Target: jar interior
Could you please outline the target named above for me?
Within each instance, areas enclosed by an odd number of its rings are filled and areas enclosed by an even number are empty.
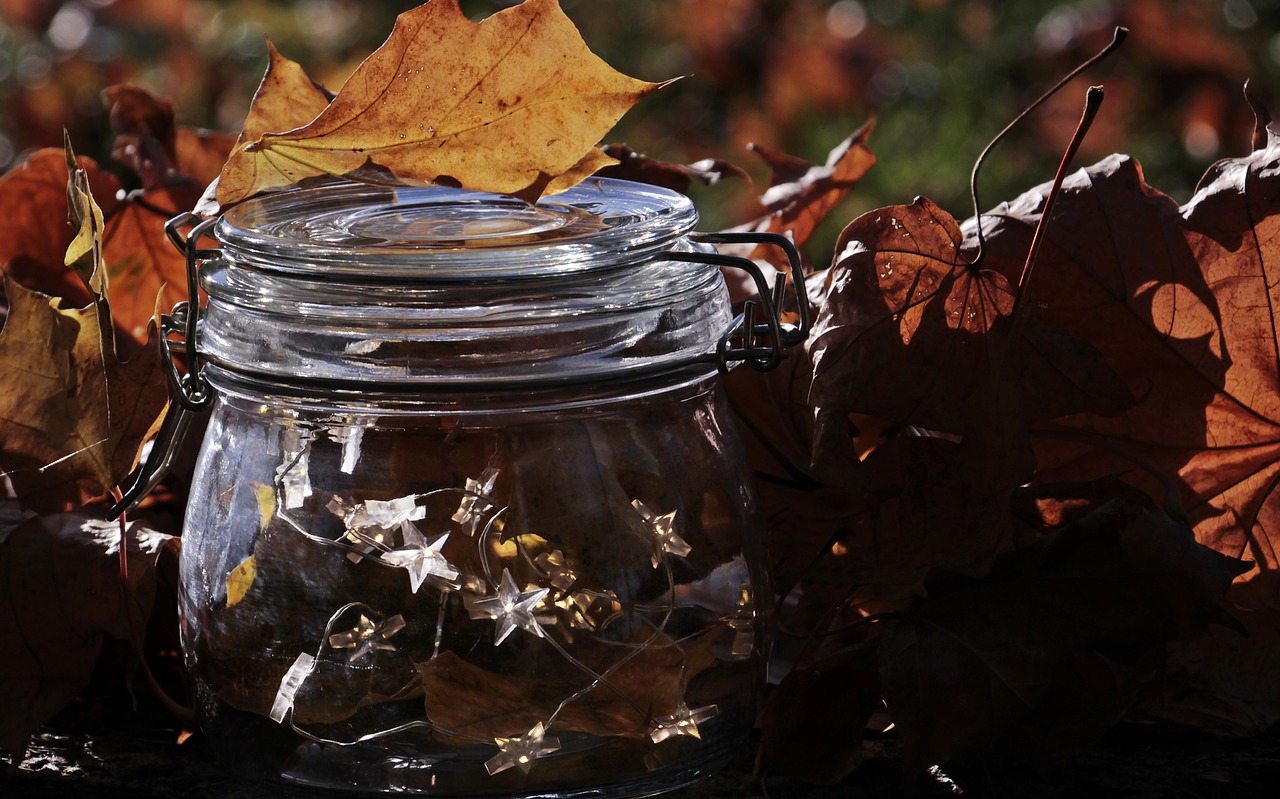
[[[201,456],[183,544],[184,646],[211,739],[246,770],[297,784],[346,790],[454,795],[635,795],[684,783],[720,766],[751,728],[762,659],[762,554],[749,475],[734,436],[721,428],[728,411],[712,377],[658,384],[607,400],[519,405],[465,395],[395,403],[311,403],[224,382]]]

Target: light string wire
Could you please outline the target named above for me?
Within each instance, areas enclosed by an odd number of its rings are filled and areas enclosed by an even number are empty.
[[[634,604],[631,609],[641,613],[641,621],[653,630],[645,641],[638,643],[601,640],[604,644],[625,647],[630,651],[599,673],[574,656],[550,635],[539,636],[569,664],[591,678],[591,682],[562,700],[543,725],[544,731],[549,730],[564,710],[576,701],[602,686],[624,701],[651,725],[653,721],[652,713],[609,678],[643,652],[658,646],[673,646],[681,655],[677,694],[682,697],[687,688],[688,654],[679,641],[666,636],[666,630],[677,608],[696,606],[692,603],[676,603],[674,571],[660,541],[644,536],[645,541],[653,546],[665,580],[667,601],[664,605]],[[378,557],[368,558],[371,550],[311,533],[286,512],[285,477],[308,457],[312,437],[311,430],[301,426],[302,448],[276,474],[274,497],[276,501],[275,514],[303,538],[317,544],[356,554],[387,568],[403,568]],[[497,526],[510,507],[497,508],[490,495],[463,488],[445,487],[414,495],[417,507],[436,495],[453,494],[475,499],[470,511],[489,516],[476,540],[478,559],[488,585],[497,591],[501,584],[495,579],[487,547],[489,536],[497,536],[501,544],[501,531]],[[293,700],[287,709],[289,727],[300,736],[317,743],[348,747],[415,729],[489,746],[495,745],[493,740],[446,729],[429,720],[415,720],[347,740],[322,737],[297,725]],[[383,616],[365,603],[351,601],[330,616],[312,663],[298,687],[299,692],[328,647],[335,624],[343,615],[356,608],[365,608],[374,616]],[[447,604],[452,590],[439,586],[440,598],[432,659],[438,656],[444,633]],[[357,539],[384,555],[395,548],[349,527],[344,537],[354,533]],[[518,554],[535,574],[541,571],[517,535],[515,539]],[[611,603],[617,602],[616,594],[585,589],[579,593]],[[394,701],[412,694],[419,686],[411,683],[386,700]],[[595,628],[604,629],[626,615],[616,610]],[[662,619],[656,622],[648,616],[661,611]],[[655,534],[654,526],[646,519],[646,529]]]

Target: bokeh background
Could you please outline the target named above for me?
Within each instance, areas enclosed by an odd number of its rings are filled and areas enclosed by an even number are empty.
[[[1074,3],[994,0],[561,0],[592,48],[625,73],[652,80],[686,76],[635,108],[609,139],[677,163],[719,156],[748,168],[761,190],[767,175],[745,146],[753,141],[816,161],[871,116],[878,120],[870,144],[880,161],[831,222],[835,228],[864,210],[927,195],[961,218],[968,216],[968,172],[985,142],[1058,77],[1109,41],[1116,24],[1132,28],[1130,43],[1039,112],[997,151],[981,178],[984,204],[995,204],[1049,178],[1075,124],[1087,83],[1105,83],[1108,98],[1079,158],[1082,165],[1119,150],[1138,157],[1151,184],[1183,201],[1215,158],[1247,153],[1254,117],[1241,91],[1246,78],[1264,101],[1280,94],[1280,0],[1082,0]],[[99,91],[110,84],[132,81],[173,102],[183,124],[235,131],[265,66],[266,37],[332,90],[386,37],[397,13],[418,4],[409,0],[0,0],[0,166],[9,167],[33,147],[59,144],[65,126],[79,151],[109,160],[110,134]],[[710,227],[741,221],[738,189],[714,189],[699,203]],[[463,9],[477,19],[513,3],[500,0],[463,0]],[[820,249],[836,235],[829,229],[816,239]]]

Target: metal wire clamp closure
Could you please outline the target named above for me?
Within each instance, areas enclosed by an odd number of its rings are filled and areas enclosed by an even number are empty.
[[[183,253],[186,265],[187,299],[176,304],[168,315],[161,315],[159,345],[169,385],[170,402],[156,436],[144,461],[134,473],[129,486],[107,512],[107,520],[114,520],[138,504],[163,478],[170,468],[193,415],[206,409],[213,403],[214,391],[203,375],[201,355],[195,343],[199,313],[198,264],[217,253],[217,249],[199,249],[199,242],[216,223],[216,219],[205,220],[191,213],[185,213],[168,221],[165,226],[166,235],[173,246]],[[187,362],[187,374],[178,372],[174,354],[183,354]]]
[[[169,220],[164,229],[172,245],[185,255],[188,299],[175,305],[170,314],[162,316],[159,342],[170,389],[171,401],[158,432],[142,465],[135,471],[128,488],[106,514],[112,521],[138,504],[167,474],[193,416],[211,406],[215,392],[203,374],[203,358],[196,344],[198,313],[198,265],[218,253],[217,249],[200,249],[199,244],[217,222],[186,213]],[[804,276],[799,254],[790,238],[774,233],[691,233],[690,240],[699,244],[755,245],[776,246],[784,252],[789,262],[789,274],[801,299],[797,308],[799,324],[782,322],[781,309],[788,272],[780,272],[771,291],[761,268],[749,258],[712,252],[666,252],[662,257],[667,260],[691,262],[747,271],[756,286],[758,299],[749,300],[718,341],[714,358],[721,371],[727,371],[733,362],[744,361],[757,371],[768,371],[779,364],[789,348],[807,339],[811,319],[804,293]],[[187,373],[179,373],[174,354],[186,356]],[[760,304],[764,307],[764,322],[756,321]]]
[[[694,233],[688,238],[695,243],[710,244],[773,246],[783,251],[788,261],[788,272],[779,272],[771,291],[762,270],[751,258],[714,252],[670,252],[660,256],[666,260],[693,262],[743,270],[750,276],[756,287],[758,299],[749,299],[717,343],[715,359],[721,372],[727,372],[733,362],[744,361],[755,371],[769,371],[778,365],[791,347],[801,343],[808,337],[811,325],[803,268],[798,251],[790,239],[780,234],[763,232],[726,232],[722,233]],[[797,304],[798,324],[783,322],[782,315],[786,279],[789,274],[800,300]],[[764,322],[757,322],[757,307],[764,306]]]

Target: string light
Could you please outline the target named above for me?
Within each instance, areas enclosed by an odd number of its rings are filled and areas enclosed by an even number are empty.
[[[562,552],[557,549],[550,553],[544,552],[535,557],[535,563],[542,572],[549,584],[560,592],[567,592],[577,580],[577,576],[568,565]]]
[[[499,471],[494,468],[487,468],[478,480],[468,477],[465,482],[465,495],[462,499],[458,508],[452,516],[452,520],[460,525],[468,535],[474,537],[482,524],[484,515],[495,506],[488,500],[495,486]]]
[[[500,645],[517,627],[533,634],[540,638],[545,637],[536,609],[551,590],[546,588],[523,592],[519,591],[508,569],[504,569],[496,597],[472,600],[469,607],[473,618],[489,617],[497,621],[494,645]]]
[[[380,622],[375,622],[362,613],[355,627],[347,631],[330,635],[328,640],[329,645],[337,649],[350,648],[354,650],[349,657],[349,661],[354,661],[375,650],[396,651],[396,646],[388,639],[406,626],[402,616],[398,614]]]
[[[648,735],[655,744],[677,736],[688,736],[698,739],[702,739],[698,724],[706,721],[718,714],[718,707],[713,704],[691,710],[682,700],[673,714],[655,719]]]
[[[386,551],[398,531],[403,539],[414,528],[411,522],[425,519],[426,508],[419,504],[419,495],[410,495],[389,500],[368,500],[352,505],[336,494],[325,506],[334,514],[342,517],[346,530],[344,538],[352,543],[358,551],[348,553],[348,558],[354,563],[358,563],[366,556],[378,551]]]
[[[656,539],[656,549],[651,559],[653,567],[657,568],[661,560],[660,553],[669,553],[682,557],[687,556],[691,551],[690,545],[675,532],[675,524],[676,510],[661,515],[657,515],[638,499],[632,501],[632,505],[650,527]]]
[[[495,738],[495,742],[501,751],[485,763],[486,769],[491,776],[511,768],[515,767],[527,774],[531,768],[533,761],[542,756],[556,752],[561,748],[557,738],[546,738],[543,724],[539,722],[523,736],[512,738]]]
[[[382,556],[383,562],[406,569],[409,573],[412,592],[416,594],[425,581],[430,580],[432,584],[444,589],[456,589],[461,587],[458,581],[459,571],[450,564],[440,552],[449,536],[446,532],[429,543],[415,525],[406,522],[402,528],[402,536],[405,547],[392,550]]]
[[[652,536],[652,566],[665,568],[670,594],[668,605],[629,606],[634,612],[666,614],[649,624],[654,629],[646,641],[626,645],[626,653],[604,670],[593,669],[551,638],[543,627],[555,624],[569,646],[575,641],[570,629],[596,635],[625,614],[626,607],[612,590],[572,589],[585,583],[567,556],[544,538],[527,532],[511,538],[511,553],[503,539],[505,507],[499,511],[491,496],[499,471],[490,467],[477,479],[467,478],[465,490],[453,488],[383,500],[352,501],[333,494],[326,507],[342,519],[345,531],[341,540],[324,538],[295,523],[292,527],[312,543],[341,548],[354,563],[366,558],[381,565],[406,569],[414,595],[425,585],[440,591],[432,658],[439,654],[446,632],[446,603],[452,591],[459,593],[471,619],[494,620],[493,645],[501,646],[517,628],[546,641],[565,662],[591,679],[578,690],[564,696],[555,712],[521,736],[490,738],[499,751],[484,764],[490,776],[515,768],[528,773],[534,761],[561,750],[560,740],[545,734],[565,708],[603,686],[645,715],[640,698],[610,682],[610,675],[640,653],[664,640],[683,653],[664,633],[675,606],[675,588],[665,554],[686,558],[692,549],[677,531],[677,510],[657,514],[638,499],[631,502]],[[363,603],[349,603],[331,616],[318,652],[299,654],[280,682],[269,717],[285,724],[303,685],[315,671],[326,646],[344,653],[349,664],[380,651],[398,651],[392,638],[409,624],[401,614],[385,618]],[[456,565],[442,554],[451,532],[426,533],[418,525],[427,518],[426,499],[446,490],[465,494],[450,519],[476,541],[479,563]],[[277,487],[287,505],[299,506],[312,491],[306,465],[310,444],[309,432],[289,427],[283,437],[286,461],[277,471]],[[719,714],[716,704],[690,709],[682,697],[672,714],[651,720],[647,735],[654,745],[680,735],[701,740],[699,725]],[[743,586],[736,611],[721,622],[734,633],[733,656],[752,644],[753,609],[749,586]],[[344,746],[420,727],[465,740],[482,740],[441,729],[428,717],[393,728],[364,734],[356,741],[334,741],[312,735],[288,720],[290,728],[313,741]],[[352,427],[342,430],[343,459],[355,461],[360,439]],[[333,633],[334,626],[354,610],[360,610],[354,627]],[[513,571],[536,580],[521,590]],[[491,557],[506,564],[495,581]],[[680,695],[684,690],[687,656],[681,665]]]
[[[311,430],[290,423],[283,427],[281,435],[281,444],[283,451],[283,462],[277,469],[275,475],[283,494],[285,509],[295,509],[301,507],[307,498],[313,494],[309,471],[309,457],[311,438]]]
[[[281,723],[288,712],[293,708],[296,694],[301,686],[314,669],[316,659],[308,653],[300,653],[283,678],[270,711],[270,718],[277,723]]]

